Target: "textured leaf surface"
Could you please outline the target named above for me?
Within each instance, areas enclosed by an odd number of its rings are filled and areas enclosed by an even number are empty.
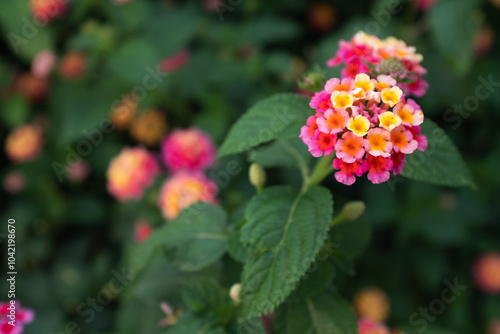
[[[407,163],[403,170],[402,175],[409,178],[445,186],[465,186],[476,187],[468,168],[465,164],[459,152],[454,144],[440,127],[430,120],[427,119],[422,125],[422,133],[426,135],[428,139],[429,146],[425,152],[416,151],[407,156]]]
[[[337,293],[329,292],[319,295],[314,298],[308,298],[300,303],[288,303],[279,308],[276,314],[274,333],[279,334],[357,334],[357,320],[348,302],[344,301]]]
[[[333,201],[331,194],[327,189],[320,187],[315,187],[302,194],[289,187],[277,186],[266,189],[252,199],[247,208],[246,214],[247,222],[242,229],[242,240],[255,255],[252,261],[247,263],[242,274],[242,313],[245,318],[255,317],[270,312],[280,304],[290,293],[307,270],[324,242],[332,215]]]
[[[312,110],[309,106],[309,99],[305,97],[292,94],[277,94],[259,102],[247,111],[235,124],[231,129],[220,149],[219,156],[220,157],[230,154],[239,153],[261,144],[277,138],[286,138],[299,136],[301,126],[305,124],[308,116],[312,115]]]
[[[167,329],[166,334],[225,334],[227,333],[222,327],[218,325],[217,319],[209,317],[197,317],[191,313],[184,313],[180,318],[178,322],[173,326]]]
[[[335,275],[335,269],[334,265],[327,261],[316,261],[301,280],[298,286],[287,299],[287,302],[298,302],[307,298],[311,298],[316,296],[323,292],[332,282]]]
[[[199,203],[182,211],[178,217],[157,230],[144,242],[135,249],[132,255],[131,263],[132,271],[136,273],[146,266],[153,253],[160,247],[164,247],[170,261],[176,266],[182,270],[192,271],[200,269],[218,260],[225,253],[227,240],[226,229],[226,216],[224,211],[220,207],[205,203],[201,209]]]
[[[258,164],[264,167],[277,167],[275,166],[293,167],[297,166],[297,162],[300,161],[307,165],[312,157],[307,148],[307,145],[304,144],[301,139],[297,137],[298,138],[282,139],[278,140],[269,145],[269,146],[251,153],[249,156],[249,160]]]

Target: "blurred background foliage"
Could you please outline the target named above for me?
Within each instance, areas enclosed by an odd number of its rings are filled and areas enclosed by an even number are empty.
[[[491,95],[459,118],[445,118],[446,111],[469,101],[485,78],[500,83],[499,1],[465,0],[440,0],[427,7],[419,7],[428,1],[383,0],[331,1],[284,0],[158,1],[137,0],[121,5],[108,0],[72,0],[65,15],[42,27],[35,25],[27,0],[2,0],[0,7],[0,132],[2,143],[13,128],[29,122],[43,126],[45,142],[40,158],[15,165],[2,153],[1,180],[15,170],[25,176],[25,187],[15,195],[4,192],[0,203],[2,227],[10,217],[17,220],[18,299],[36,311],[36,321],[24,333],[63,333],[72,320],[85,333],[160,333],[157,324],[164,315],[158,305],[165,300],[175,307],[181,304],[180,286],[194,277],[217,277],[228,287],[239,280],[240,264],[226,256],[223,265],[216,265],[195,274],[180,273],[162,257],[142,275],[135,279],[91,320],[77,312],[78,305],[97,295],[124,266],[124,259],[132,244],[134,223],[141,218],[158,227],[163,222],[156,204],[157,184],[141,201],[119,204],[107,194],[105,174],[108,163],[123,147],[139,144],[128,132],[115,129],[102,135],[85,158],[91,172],[83,182],[70,181],[66,174],[59,180],[53,168],[54,161],[66,165],[67,156],[108,118],[113,107],[128,91],[144,86],[143,79],[161,63],[168,75],[158,76],[158,85],[139,100],[139,114],[153,107],[165,113],[169,129],[195,125],[208,132],[219,145],[231,124],[253,103],[276,92],[297,91],[297,81],[305,72],[333,57],[340,39],[350,39],[359,29],[381,37],[393,35],[416,47],[423,56],[430,88],[426,96],[417,100],[426,115],[441,125],[459,148],[478,185],[478,190],[443,188],[409,180],[395,184],[393,189],[387,184],[373,185],[365,179],[348,188],[335,182],[330,176],[325,183],[334,193],[336,209],[351,200],[363,200],[368,205],[359,234],[373,232],[366,251],[356,262],[353,276],[337,273],[337,288],[348,299],[362,286],[377,286],[386,291],[392,305],[388,322],[392,327],[408,325],[408,316],[439,296],[446,279],[469,286],[432,324],[450,330],[438,333],[483,333],[489,320],[500,317],[500,299],[477,291],[472,280],[471,266],[475,258],[486,251],[500,251],[500,177],[499,86],[492,87]],[[57,70],[48,78],[36,83],[22,83],[21,78],[29,72],[33,59],[41,50],[51,50],[60,58],[75,50],[85,55],[84,70],[73,79]],[[255,192],[247,178],[245,157],[236,157],[243,171],[220,189],[221,204],[233,212]],[[297,183],[298,171],[269,169],[268,183]],[[185,64],[177,66],[162,61],[180,53]],[[12,33],[24,39],[16,48]],[[338,75],[340,68],[331,68],[329,74]],[[389,12],[397,2],[397,11]]]

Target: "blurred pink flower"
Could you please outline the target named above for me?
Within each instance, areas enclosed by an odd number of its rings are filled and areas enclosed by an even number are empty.
[[[90,171],[90,167],[88,163],[84,160],[82,159],[75,163],[76,164],[69,165],[66,167],[67,177],[70,181],[75,182],[81,182],[85,180],[85,179],[88,175]]]
[[[4,179],[3,184],[4,188],[8,193],[12,194],[16,194],[23,190],[25,186],[26,182],[26,178],[24,174],[24,173],[17,171],[13,171],[9,173],[4,177]]]
[[[20,302],[16,300],[13,305],[11,302],[0,302],[0,334],[22,334],[25,324],[31,323],[34,319],[34,314],[33,310],[26,308],[22,308]],[[15,326],[10,325],[9,322],[13,320],[10,317],[11,315],[15,315]]]
[[[216,148],[209,135],[192,126],[191,128],[180,130],[175,130],[167,137],[163,141],[161,147],[162,158],[165,164],[170,171],[188,170],[189,171],[203,170],[211,166],[214,161],[216,153]]]
[[[473,275],[476,283],[479,288],[483,291],[489,294],[495,295],[500,293],[500,253],[488,253],[483,255],[474,262],[473,269]]]
[[[165,218],[171,220],[177,217],[181,210],[197,202],[203,202],[216,203],[217,201],[216,196],[218,191],[218,187],[213,181],[209,179],[200,172],[191,173],[185,172],[180,172],[175,174],[170,178],[166,180],[162,187],[158,201],[158,205],[162,212]]]
[[[388,328],[384,325],[369,319],[359,319],[358,324],[358,326],[359,334],[390,334],[390,332]]]
[[[431,9],[439,0],[417,0],[416,4],[417,4],[418,9],[422,11],[427,11]]]
[[[80,51],[72,51],[65,54],[61,59],[59,65],[59,73],[63,78],[70,79],[78,79],[82,77],[85,71],[87,64],[87,55]]]
[[[63,16],[66,12],[68,7],[69,1],[67,0],[30,0],[30,9],[32,14],[39,24],[43,25],[47,24],[51,22],[55,19]]]
[[[49,50],[43,50],[38,53],[34,58],[32,62],[31,68],[31,72],[34,76],[38,77],[43,78],[49,77],[52,70],[53,70],[56,60],[56,56],[53,51]]]
[[[154,230],[154,228],[145,220],[140,220],[135,223],[134,232],[134,237],[135,241],[139,244],[145,241],[150,235]]]
[[[178,70],[184,67],[189,62],[190,58],[190,52],[187,50],[181,50],[169,57],[162,60],[159,65],[160,69],[160,71],[166,73],[170,73]]]
[[[132,199],[140,199],[143,195],[144,190],[153,184],[155,176],[159,173],[159,167],[153,155],[144,148],[140,147],[134,148],[124,148],[117,157],[114,158],[110,163],[107,170],[107,186],[108,192],[120,201],[126,201]]]

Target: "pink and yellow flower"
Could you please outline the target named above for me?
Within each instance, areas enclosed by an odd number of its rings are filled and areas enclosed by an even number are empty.
[[[500,294],[500,253],[496,253],[492,252],[483,255],[474,262],[473,269],[473,273],[474,279],[478,287],[483,291],[487,293],[492,295],[496,295]]]
[[[332,164],[333,168],[340,171],[335,173],[335,177],[338,182],[347,185],[352,185],[355,181],[355,176],[363,176],[363,170],[362,165],[360,160],[355,161],[351,163],[348,163],[341,159],[334,159]]]
[[[187,172],[180,172],[175,174],[164,183],[161,190],[158,202],[158,205],[164,217],[169,220],[175,219],[182,210],[197,202],[202,202],[217,203],[216,194],[217,196],[218,189],[217,185],[211,180],[206,177],[200,172],[189,173]]]
[[[395,86],[394,87],[388,88],[383,89],[381,93],[381,98],[384,103],[387,103],[392,107],[399,102],[400,102],[403,94],[402,90],[399,87]]]
[[[338,108],[336,110],[328,109],[322,116],[317,119],[317,126],[321,132],[326,133],[335,134],[343,131],[349,119],[349,115],[344,109]]]
[[[332,78],[327,81],[325,85],[325,91],[329,93],[329,97],[334,91],[342,91],[349,92],[351,91],[353,87],[353,83],[352,79],[348,78],[343,79],[341,80],[337,78]]]
[[[404,126],[398,126],[391,131],[391,140],[395,152],[400,152],[406,154],[410,154],[418,148],[418,142],[414,138],[413,133]]]
[[[360,73],[365,73],[374,79],[379,75],[389,75],[398,80],[398,85],[405,93],[417,96],[421,96],[425,94],[428,85],[421,77],[427,72],[421,65],[423,58],[421,54],[416,53],[415,47],[407,46],[406,43],[393,37],[389,37],[383,40],[375,36],[360,31],[352,37],[350,41],[340,41],[338,50],[334,58],[327,61],[327,66],[337,66],[343,64],[344,66],[341,72],[342,78],[349,78],[353,79]],[[386,88],[385,82],[379,80],[379,85],[375,84],[376,87],[381,90]]]
[[[41,154],[44,142],[42,129],[39,125],[27,124],[26,125],[22,125],[16,128],[7,136],[5,144],[5,152],[10,160],[17,163],[27,162],[36,158]]]
[[[319,113],[323,113],[330,109],[332,104],[331,98],[331,94],[330,94],[325,91],[320,91],[322,92],[315,93],[312,98],[309,105]]]
[[[216,148],[209,135],[196,128],[192,127],[184,130],[176,130],[163,140],[161,147],[161,151],[163,160],[168,169],[173,172],[182,170],[193,171],[203,170],[211,166],[214,161],[216,153]]]
[[[363,166],[364,170],[368,172],[367,178],[375,184],[386,182],[390,177],[390,171],[394,168],[393,161],[389,158],[385,158],[381,156],[373,156],[368,153],[366,158],[363,162]]]
[[[120,201],[125,201],[133,199],[136,200],[141,198],[146,188],[150,187],[153,183],[155,178],[159,172],[159,167],[154,156],[144,148],[140,147],[134,148],[124,148],[117,157],[114,158],[110,163],[107,170],[107,186],[108,192]]]
[[[343,91],[334,91],[331,95],[331,97],[332,105],[337,108],[341,108],[345,109],[352,106],[354,101],[354,97],[351,93]]]
[[[370,129],[370,121],[365,117],[361,115],[358,115],[354,117],[349,119],[346,125],[347,129],[348,129],[353,132],[356,136],[361,137],[362,137],[367,134],[369,129]]]
[[[391,157],[392,145],[391,136],[389,131],[379,128],[372,128],[368,133],[367,137],[364,141],[365,150],[373,156]]]
[[[400,125],[402,121],[400,117],[392,112],[388,111],[389,112],[384,112],[379,115],[380,127],[381,127],[389,131],[391,131]]]
[[[301,131],[300,137],[307,146],[311,141],[316,139],[316,133],[318,129],[317,118],[314,116],[310,116],[307,121],[306,125],[302,126]]]
[[[307,119],[307,124],[302,127],[300,137],[314,157],[327,156],[336,151],[336,160],[332,166],[338,171],[334,176],[339,182],[350,185],[355,181],[355,177],[367,172],[369,180],[376,184],[389,180],[391,170],[395,175],[401,174],[406,161],[406,154],[411,154],[416,149],[424,151],[427,147],[427,138],[420,134],[420,125],[423,121],[423,112],[415,101],[407,99],[394,78],[387,75],[380,75],[374,80],[366,74],[356,74],[354,79],[346,78],[342,80],[335,78],[327,81],[323,90],[315,95],[309,104],[316,112]],[[396,41],[391,41],[397,48],[401,48],[400,57],[405,49]]]
[[[337,158],[341,159],[347,163],[352,163],[362,158],[365,152],[364,147],[364,143],[362,138],[357,136],[351,132],[345,132],[342,136],[337,142],[335,146],[336,154]]]
[[[401,119],[401,123],[408,126],[416,126],[422,124],[424,120],[424,116],[422,110],[421,111],[414,101],[410,99],[406,104],[398,103],[394,108],[394,113]]]
[[[319,157],[323,155],[327,156],[333,153],[337,141],[337,137],[330,134],[326,133],[319,132],[317,140],[311,140],[308,145],[310,153],[315,157]]]

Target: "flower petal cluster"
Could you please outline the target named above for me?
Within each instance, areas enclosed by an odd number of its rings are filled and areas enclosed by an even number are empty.
[[[334,174],[337,181],[347,185],[353,184],[356,178],[366,173],[369,180],[376,184],[388,181],[391,170],[394,175],[400,174],[405,164],[405,156],[417,150],[424,151],[427,147],[427,138],[420,134],[420,126],[425,118],[420,107],[413,99],[407,99],[394,78],[386,75],[380,75],[375,79],[364,73],[358,73],[353,80],[349,78],[342,79],[334,78],[326,82],[324,89],[313,96],[310,103],[311,108],[315,109],[315,114],[307,118],[307,124],[302,127],[300,137],[314,157],[327,156],[335,152],[336,157],[333,161],[333,168],[339,171]]]
[[[30,161],[36,159],[42,152],[44,141],[43,131],[41,127],[35,124],[25,124],[17,127],[7,136],[5,144],[5,151],[8,158],[15,163],[20,163]]]
[[[381,74],[389,75],[397,80],[399,88],[403,90],[405,94],[419,97],[424,95],[428,87],[428,83],[421,76],[427,73],[426,69],[420,64],[423,59],[421,54],[416,53],[416,48],[412,46],[407,46],[404,41],[391,37],[382,40],[375,36],[367,34],[363,32],[357,32],[350,41],[340,41],[340,47],[334,58],[327,61],[327,66],[337,66],[343,64],[344,66],[341,73],[343,78],[355,78],[358,73],[368,73],[372,77],[376,77]]]
[[[201,172],[188,172],[182,171],[174,174],[173,176],[166,180],[161,189],[158,201],[158,205],[164,217],[169,220],[175,219],[183,209],[197,202],[202,202],[217,203],[216,197],[218,192],[218,188],[217,184],[207,177]]]
[[[214,161],[216,153],[216,148],[210,136],[197,128],[193,127],[186,129],[178,129],[174,131],[162,141],[161,150],[163,160],[169,171],[174,172],[183,170],[190,171],[196,171],[203,170],[211,166]]]
[[[121,151],[119,155],[112,160],[107,169],[107,186],[108,192],[121,201],[126,201],[132,199],[141,199],[146,188],[150,187],[153,183],[160,170],[157,162],[154,156],[143,147],[130,148],[126,147]]]

